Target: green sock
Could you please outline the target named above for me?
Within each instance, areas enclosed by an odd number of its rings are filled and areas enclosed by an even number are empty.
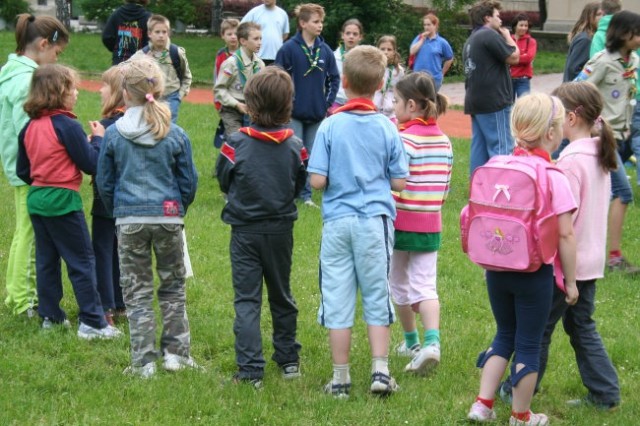
[[[407,349],[408,348],[410,348],[416,344],[419,344],[419,335],[417,330],[414,330],[410,332],[404,332],[404,336]]]
[[[424,342],[423,347],[430,346],[428,345],[435,344],[440,344],[440,334],[439,329],[429,329],[425,331],[424,336]]]

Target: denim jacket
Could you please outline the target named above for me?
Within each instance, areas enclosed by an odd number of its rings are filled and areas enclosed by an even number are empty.
[[[170,131],[164,139],[155,140],[150,133],[148,124],[144,121],[142,107],[132,107],[127,110],[122,118],[106,130],[99,158],[96,179],[97,186],[106,208],[116,218],[136,216],[157,217],[159,222],[170,221],[181,218],[185,215],[187,208],[194,200],[197,187],[198,176],[193,162],[191,144],[187,134],[179,127],[172,123]]]

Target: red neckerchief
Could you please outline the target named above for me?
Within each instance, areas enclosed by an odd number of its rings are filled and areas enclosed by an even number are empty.
[[[40,113],[39,117],[43,117],[57,115],[62,114],[74,119],[78,118],[75,114],[70,111],[58,109],[53,109],[55,110],[42,110]]]
[[[124,114],[125,110],[125,107],[119,107],[117,108],[116,108],[111,112],[110,117],[113,117],[119,114]]]
[[[340,107],[336,108],[332,113],[335,114],[341,112],[349,111],[353,110],[368,111],[378,111],[375,105],[371,99],[363,98],[355,98],[353,99],[349,99],[345,104]]]
[[[535,148],[528,150],[519,146],[514,148],[513,156],[537,156],[547,161],[547,162],[551,162],[551,157],[548,152],[541,148]]]
[[[416,118],[403,123],[398,124],[398,130],[403,131],[412,126],[417,125],[431,126],[436,125],[436,119],[432,117],[428,118],[430,119],[425,120],[421,118]]]
[[[289,138],[294,134],[293,130],[288,128],[275,131],[260,131],[254,128],[250,127],[244,127],[239,129],[239,131],[248,135],[256,139],[263,141],[269,141],[277,143],[280,143]]]

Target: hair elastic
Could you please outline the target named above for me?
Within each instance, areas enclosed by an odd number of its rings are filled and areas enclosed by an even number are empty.
[[[58,38],[58,31],[56,30],[53,34],[51,39],[52,41],[52,43],[56,43],[56,42]]]
[[[552,104],[552,109],[551,114],[549,119],[548,128],[550,129],[552,126],[555,115],[557,111],[556,103],[555,102],[553,98],[553,96],[549,96]]]
[[[145,96],[146,100],[151,103],[155,102],[155,99],[152,93],[147,93]]]

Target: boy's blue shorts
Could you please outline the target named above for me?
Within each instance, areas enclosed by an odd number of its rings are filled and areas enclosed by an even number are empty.
[[[370,218],[350,216],[326,222],[323,227],[320,257],[320,280],[321,302],[318,314],[318,323],[330,329],[343,329],[352,327],[354,323],[357,290],[360,289],[362,299],[364,319],[368,325],[387,326],[395,321],[395,314],[391,300],[388,276],[393,245],[394,232],[392,220],[384,215]]]

